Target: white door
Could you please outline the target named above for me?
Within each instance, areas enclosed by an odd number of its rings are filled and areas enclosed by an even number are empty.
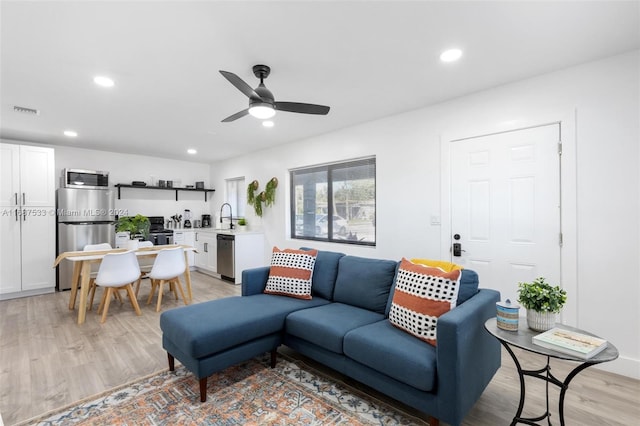
[[[0,144],[0,206],[5,207],[15,207],[20,205],[19,195],[20,191],[19,146],[10,144]]]
[[[197,267],[207,270],[210,272],[217,273],[217,243],[216,234],[204,232],[197,232],[195,244],[196,249],[198,252],[195,256],[194,262]]]
[[[55,270],[52,266],[56,256],[55,248],[56,234],[55,217],[48,215],[31,215],[22,218],[22,244],[21,248],[22,256],[22,291],[50,288],[55,288]]]
[[[2,209],[0,216],[0,294],[20,292],[22,290],[21,261],[21,240],[20,225],[21,215],[17,214],[17,208],[7,208]]]
[[[560,284],[560,258],[561,240],[560,207],[560,123],[547,125],[451,142],[451,229],[452,261],[478,272],[481,287],[492,288],[500,291],[502,300],[517,300],[517,283],[543,276],[553,285]],[[460,256],[453,254],[453,244],[460,244]]]

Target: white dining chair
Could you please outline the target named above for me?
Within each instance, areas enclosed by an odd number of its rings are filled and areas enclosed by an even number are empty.
[[[119,289],[125,289],[132,305],[135,310],[137,315],[140,316],[141,312],[131,284],[136,281],[140,275],[140,269],[136,255],[133,251],[126,251],[126,252],[106,254],[102,261],[95,281],[96,285],[105,288],[98,311],[98,313],[102,312],[101,324],[105,322],[112,294]]]
[[[146,277],[151,270],[153,266],[154,262],[154,258],[148,257],[139,257],[138,260],[140,267],[141,273],[139,278],[136,282],[135,289],[135,294],[137,298],[138,296],[140,287],[142,279]],[[154,246],[153,242],[149,241],[139,241],[139,248],[148,248]]]
[[[89,285],[89,291],[90,297],[89,301],[88,310],[92,310],[95,293],[96,290],[95,279],[97,275],[99,267],[99,264],[95,263],[91,263],[91,271]],[[96,244],[88,244],[83,247],[83,251],[92,251],[111,250],[112,246],[108,243],[100,243]],[[115,293],[115,297],[122,303],[119,293]]]
[[[185,297],[182,285],[180,281],[179,276],[185,272],[186,266],[184,255],[184,250],[181,246],[176,248],[164,249],[159,252],[154,262],[154,264],[148,276],[151,280],[152,287],[147,302],[148,305],[151,301],[155,292],[158,291],[158,295],[156,311],[159,313],[163,294],[163,287],[165,282],[168,282],[177,299],[176,286],[186,306],[189,303]]]

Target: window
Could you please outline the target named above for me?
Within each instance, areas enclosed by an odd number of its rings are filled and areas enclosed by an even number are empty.
[[[375,245],[376,184],[375,175],[375,157],[370,158],[293,170],[290,172],[291,186],[291,238],[326,241],[350,244]]]
[[[226,179],[226,192],[227,202],[231,205],[234,218],[245,218],[246,196],[245,177],[240,178]]]

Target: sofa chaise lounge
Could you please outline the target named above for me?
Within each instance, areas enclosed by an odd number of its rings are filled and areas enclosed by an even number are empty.
[[[483,329],[484,322],[495,315],[495,304],[499,299],[499,292],[488,289],[478,289],[478,275],[472,270],[462,269],[455,307],[438,318],[435,346],[393,325],[389,319],[400,262],[351,256],[329,251],[318,251],[313,270],[311,292],[312,298],[307,300],[264,292],[270,273],[270,266],[244,270],[242,276],[242,296],[225,298],[174,309],[163,313],[160,320],[163,348],[167,351],[171,371],[176,357],[199,380],[201,401],[206,401],[207,377],[218,371],[266,352],[271,352],[271,364],[275,366],[277,348],[283,344],[300,353],[330,367],[430,416],[430,424],[437,425],[439,420],[458,426],[485,389],[500,365],[500,344]]]

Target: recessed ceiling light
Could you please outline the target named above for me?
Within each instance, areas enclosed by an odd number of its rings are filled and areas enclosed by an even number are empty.
[[[195,149],[188,149],[187,152],[189,154],[193,154],[191,155],[197,154],[197,150]]]
[[[78,133],[72,130],[66,130],[62,133],[66,136],[69,137],[74,138],[78,136]]]
[[[104,76],[98,76],[94,77],[94,83],[100,86],[105,87],[110,87],[114,86],[114,82],[111,78]]]
[[[452,62],[458,60],[462,55],[462,51],[459,49],[451,49],[444,51],[440,56],[440,60],[444,62]]]
[[[262,122],[262,125],[265,127],[269,127],[269,128],[274,126],[274,122],[270,120],[266,120]]]

